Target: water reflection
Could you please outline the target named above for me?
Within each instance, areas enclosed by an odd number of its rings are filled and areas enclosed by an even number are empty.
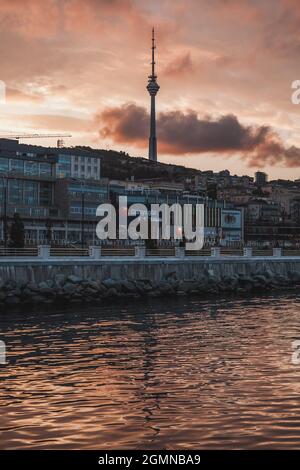
[[[62,448],[97,449],[130,448],[300,448],[300,366],[291,365],[291,341],[300,339],[299,322],[300,297],[288,296],[261,299],[208,301],[190,300],[154,302],[83,309],[71,312],[12,314],[0,317],[1,339],[7,343],[7,366],[0,366],[0,444],[2,449],[28,448],[37,449]]]

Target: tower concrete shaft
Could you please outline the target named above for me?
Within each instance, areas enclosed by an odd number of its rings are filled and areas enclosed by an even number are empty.
[[[149,74],[147,89],[150,95],[151,99],[150,125],[149,150],[149,159],[153,161],[157,161],[157,148],[156,127],[156,118],[155,103],[155,99],[156,95],[160,88],[157,82],[157,77],[155,73],[155,50],[156,46],[155,44],[154,27],[152,33],[152,72],[150,76]]]

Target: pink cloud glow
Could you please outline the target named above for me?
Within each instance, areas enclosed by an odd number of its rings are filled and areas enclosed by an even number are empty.
[[[7,109],[2,106],[1,128],[27,131],[68,129],[74,136],[70,143],[124,149],[135,155],[147,155],[147,130],[149,99],[145,88],[150,68],[150,29],[155,24],[157,35],[157,66],[158,80],[161,87],[157,97],[160,160],[182,163],[202,169],[221,169],[227,167],[234,173],[249,173],[248,165],[265,168],[272,176],[300,177],[298,149],[300,145],[300,108],[291,103],[291,81],[300,78],[299,56],[300,50],[300,6],[297,0],[280,0],[276,3],[265,0],[213,0],[209,2],[202,0],[155,0],[151,2],[131,0],[17,0],[1,0],[0,5],[0,36],[1,78],[7,85]],[[199,122],[205,123],[209,115],[212,122],[220,123],[223,116],[235,116],[241,129],[269,129],[268,139],[251,149],[223,147],[218,126],[210,126],[216,134],[210,137],[216,143],[205,148],[204,134],[199,133]],[[129,102],[140,112],[136,123],[124,104]],[[122,137],[117,127],[126,121],[132,133]],[[179,139],[178,131],[185,128],[185,139]],[[191,133],[195,122],[197,132]]]

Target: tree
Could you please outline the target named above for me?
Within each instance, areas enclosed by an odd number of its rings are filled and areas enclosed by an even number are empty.
[[[15,213],[14,216],[13,221],[10,228],[10,243],[11,247],[16,248],[23,248],[24,246],[24,240],[25,236],[24,229],[24,225],[18,213]]]

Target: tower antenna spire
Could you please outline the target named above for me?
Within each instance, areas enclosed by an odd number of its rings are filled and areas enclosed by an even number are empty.
[[[157,161],[157,150],[156,127],[156,120],[155,103],[155,99],[156,95],[160,88],[157,82],[157,77],[155,73],[155,50],[156,48],[154,26],[152,29],[152,60],[151,64],[152,68],[152,73],[148,77],[148,82],[147,89],[151,98],[151,102],[150,125],[149,150],[149,159],[153,161]]]
[[[156,49],[155,40],[155,35],[154,26],[152,29],[152,76],[154,79],[155,75],[155,47]]]

